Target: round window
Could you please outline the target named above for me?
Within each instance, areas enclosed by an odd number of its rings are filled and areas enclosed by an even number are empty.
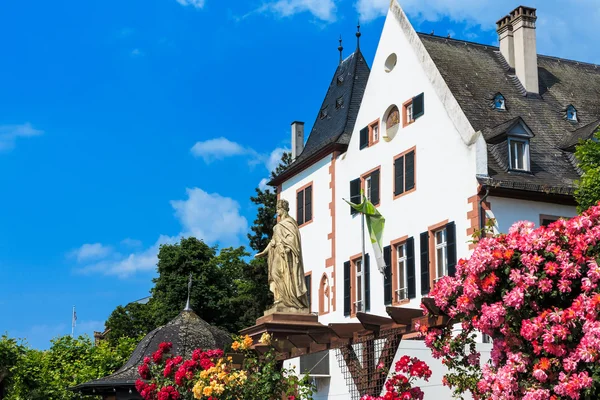
[[[390,72],[393,70],[396,65],[397,61],[397,55],[394,53],[392,53],[392,54],[388,56],[385,62],[385,71],[389,73]]]
[[[395,135],[399,129],[400,121],[400,113],[398,107],[395,105],[391,105],[387,110],[384,115],[385,127],[385,131],[383,135],[383,138],[388,141],[392,139]]]

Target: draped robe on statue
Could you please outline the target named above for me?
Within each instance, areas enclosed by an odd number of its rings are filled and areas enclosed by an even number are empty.
[[[296,221],[292,217],[288,216],[279,221],[275,226],[273,230],[273,237],[268,247],[269,283],[270,289],[274,295],[275,305],[281,305],[297,309],[308,309],[307,289],[305,284],[303,263],[301,251],[301,242],[299,229]]]

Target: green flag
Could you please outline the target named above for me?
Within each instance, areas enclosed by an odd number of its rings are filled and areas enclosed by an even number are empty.
[[[385,263],[383,259],[382,248],[382,239],[385,223],[385,219],[371,202],[363,195],[363,200],[361,204],[355,204],[346,200],[345,201],[354,209],[365,216],[367,227],[369,234],[378,268],[381,273],[384,273],[385,267]]]

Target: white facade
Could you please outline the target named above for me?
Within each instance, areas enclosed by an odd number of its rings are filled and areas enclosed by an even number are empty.
[[[353,311],[349,316],[344,314],[344,264],[361,252],[361,216],[352,214],[344,199],[350,199],[350,182],[377,168],[380,172],[379,211],[386,219],[383,246],[392,245],[402,239],[414,238],[416,297],[395,306],[418,308],[421,302],[421,286],[420,233],[430,231],[430,248],[435,253],[434,230],[453,222],[456,228],[456,259],[468,257],[472,249],[470,235],[479,223],[478,213],[481,196],[477,175],[487,171],[487,154],[481,133],[474,131],[399,6],[393,2],[385,23],[355,126],[347,151],[328,155],[281,185],[280,198],[289,200],[291,216],[295,211],[297,190],[309,184],[313,185],[313,221],[300,227],[302,242],[305,272],[311,275],[311,295],[312,311],[319,314],[319,322],[326,325],[335,322],[357,322]],[[542,202],[490,196],[485,201],[490,207],[485,216],[496,219],[496,230],[506,232],[515,221],[529,220],[539,225],[542,216],[570,217],[576,214],[575,207]],[[405,354],[418,357],[428,362],[434,374],[430,384],[423,386],[427,398],[450,398],[450,391],[440,384],[444,366],[432,358],[421,341],[403,341],[397,349],[396,359]],[[420,93],[424,93],[424,115],[404,127],[401,120],[396,133],[386,136],[385,122],[389,108],[395,104],[403,115],[403,104]],[[415,189],[400,196],[394,196],[394,158],[410,149],[415,149]],[[319,378],[319,390],[314,398],[350,399],[349,389],[332,351],[329,359],[331,378]],[[384,277],[377,269],[372,248],[368,240],[366,250],[370,255],[370,313],[387,317],[384,295]],[[379,142],[360,150],[360,130],[379,120]],[[320,286],[325,275],[330,297],[320,298]],[[435,274],[435,256],[429,252],[431,274]],[[488,353],[491,345],[481,344],[481,350]],[[288,366],[300,364],[296,358],[287,362]]]

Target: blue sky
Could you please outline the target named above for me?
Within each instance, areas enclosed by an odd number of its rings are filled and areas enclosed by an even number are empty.
[[[152,283],[157,245],[193,234],[213,245],[244,245],[255,211],[249,198],[289,143],[289,122],[303,119],[310,129],[337,63],[337,38],[342,33],[347,54],[354,50],[356,19],[362,18],[362,49],[368,61],[373,60],[388,0],[261,0],[255,1],[177,0],[46,1],[0,2],[0,105],[0,332],[27,339],[32,346],[45,349],[53,336],[70,333],[71,306],[78,306],[78,334],[101,330],[107,316],[114,307],[146,296]],[[405,0],[401,2],[418,30],[491,44],[495,42],[494,22],[517,5],[516,1]],[[538,8],[538,52],[600,64],[600,53],[594,50],[595,25],[600,17],[595,0],[581,0],[567,13],[563,1],[529,1]]]

